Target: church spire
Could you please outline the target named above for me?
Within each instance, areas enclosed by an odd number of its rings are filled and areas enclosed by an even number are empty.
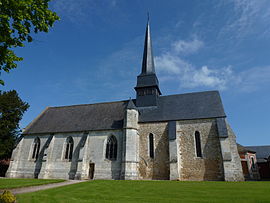
[[[159,87],[159,84],[157,76],[156,76],[153,56],[151,39],[150,30],[149,19],[149,15],[148,17],[145,36],[144,48],[142,64],[142,69],[141,74],[137,76],[137,84],[135,88],[137,94],[136,95],[136,106],[138,107],[142,107],[157,106],[158,104],[158,99],[161,94]]]
[[[151,74],[155,73],[155,69],[153,57],[152,45],[151,38],[150,27],[149,18],[149,14],[148,12],[148,17],[146,29],[144,45],[144,49],[142,65],[142,69],[141,74]]]

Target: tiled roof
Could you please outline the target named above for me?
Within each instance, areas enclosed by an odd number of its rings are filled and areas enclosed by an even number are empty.
[[[270,145],[266,145],[264,146],[246,146],[245,148],[252,150],[256,152],[256,155],[257,159],[264,160],[268,159],[270,155]]]

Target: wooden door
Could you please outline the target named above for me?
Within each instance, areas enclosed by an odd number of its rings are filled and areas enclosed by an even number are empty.
[[[94,177],[95,164],[93,163],[89,163],[89,179],[93,179]]]

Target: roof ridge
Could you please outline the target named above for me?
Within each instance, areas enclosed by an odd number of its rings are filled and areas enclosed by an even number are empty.
[[[47,107],[50,108],[62,108],[69,107],[84,106],[94,105],[105,104],[109,104],[116,103],[127,102],[130,100],[123,100],[119,101],[107,102],[94,103],[88,104],[79,104],[71,105],[61,106]]]
[[[176,96],[181,95],[196,94],[203,93],[216,92],[220,92],[217,90],[211,90],[207,91],[203,91],[197,92],[192,92],[179,94],[165,95],[159,97],[163,97]]]
[[[68,107],[83,106],[93,105],[106,104],[118,103],[123,102],[127,102],[130,100],[120,100],[120,101],[104,102],[93,103],[87,104],[76,104],[72,105],[58,106],[46,107],[49,108],[63,108]],[[217,90],[211,90],[207,91],[193,92],[188,93],[176,94],[175,94],[160,96],[161,97],[166,97],[175,96],[182,95],[197,94],[201,93],[214,92],[220,92]],[[133,98],[132,100],[134,100]]]

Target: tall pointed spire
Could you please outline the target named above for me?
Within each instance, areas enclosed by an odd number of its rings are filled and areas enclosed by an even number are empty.
[[[158,102],[158,99],[161,94],[161,92],[159,88],[159,84],[157,76],[156,77],[154,62],[152,49],[152,45],[150,32],[149,17],[149,13],[147,22],[145,38],[144,46],[144,50],[142,64],[142,69],[141,74],[137,76],[137,84],[135,88],[137,94],[136,95],[136,106],[138,107],[142,107],[157,106]]]
[[[145,36],[144,49],[142,65],[142,69],[141,74],[151,74],[155,73],[155,69],[153,57],[152,45],[151,38],[150,27],[149,16],[149,12],[148,14],[148,18],[147,23]]]

